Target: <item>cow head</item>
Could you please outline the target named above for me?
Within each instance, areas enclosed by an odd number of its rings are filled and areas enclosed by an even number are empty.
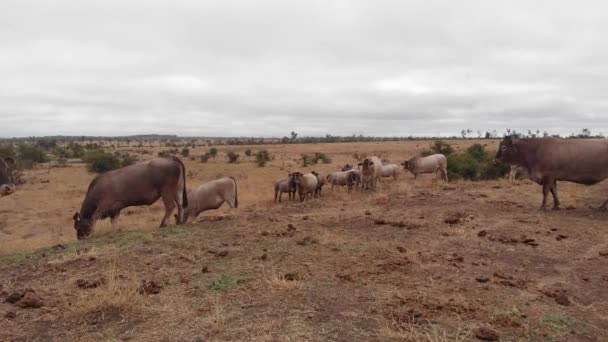
[[[361,171],[365,174],[370,173],[373,167],[374,167],[374,163],[368,159],[365,159],[362,164]]]
[[[91,233],[93,225],[90,219],[82,218],[78,212],[76,212],[73,217],[74,223],[74,227],[76,231],[77,235],[77,239],[80,240],[87,238]]]
[[[343,168],[340,170],[344,172],[347,171],[351,170],[353,169],[353,165],[349,164],[345,164]]]
[[[295,172],[292,174],[293,180],[294,184],[295,182],[296,188],[299,187],[300,184],[302,179],[303,174],[299,172]]]
[[[16,191],[16,186],[10,181],[9,172],[10,167],[14,164],[14,160],[11,158],[7,158],[1,159],[0,157],[0,197],[4,196],[8,196]]]
[[[409,170],[409,166],[410,162],[408,161],[405,161],[399,165],[402,165],[404,170]]]
[[[508,164],[514,164],[518,162],[520,158],[520,153],[518,148],[511,137],[507,135],[504,140],[500,142],[498,150],[496,155],[495,162],[503,163]]]

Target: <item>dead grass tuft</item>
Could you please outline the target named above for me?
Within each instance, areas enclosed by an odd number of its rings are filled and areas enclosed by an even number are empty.
[[[394,323],[386,326],[380,330],[381,339],[386,339],[413,342],[462,342],[471,340],[470,332],[466,329],[460,327],[453,332],[450,332],[446,329],[436,325],[426,325],[402,324],[395,322]]]
[[[141,283],[136,279],[130,278],[120,273],[116,266],[115,260],[112,260],[108,268],[104,273],[103,277],[106,281],[103,285],[97,288],[80,292],[76,301],[72,307],[75,314],[82,315],[93,313],[117,312],[121,313],[128,312],[135,312],[141,309],[145,303],[145,298],[140,292]]]

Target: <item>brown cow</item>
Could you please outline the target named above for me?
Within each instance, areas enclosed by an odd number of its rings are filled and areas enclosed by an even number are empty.
[[[78,239],[86,238],[91,232],[97,220],[110,217],[113,226],[115,226],[121,210],[126,207],[132,206],[151,205],[162,197],[165,207],[165,214],[159,226],[164,227],[176,205],[178,209],[176,220],[177,225],[183,223],[183,208],[188,206],[186,187],[185,166],[178,157],[159,158],[128,166],[99,175],[91,182],[80,210],[73,217]]]
[[[529,178],[543,186],[543,199],[540,210],[546,210],[548,192],[552,193],[554,201],[553,209],[558,211],[560,203],[557,193],[557,181],[567,181],[587,185],[597,184],[608,177],[608,139],[576,139],[547,138],[515,139],[507,136],[500,144],[496,157],[497,162],[522,166],[528,174]],[[604,210],[608,203],[608,199],[599,208]]]
[[[296,193],[296,189],[295,176],[293,173],[289,173],[287,178],[282,178],[277,180],[274,185],[275,194],[274,198],[274,202],[281,202],[282,197],[282,193],[287,192],[290,201],[295,199]]]
[[[14,164],[14,160],[11,158],[3,158],[5,159],[0,158],[0,197],[9,195],[15,192],[16,187],[11,181],[9,175],[9,171],[10,167]]]

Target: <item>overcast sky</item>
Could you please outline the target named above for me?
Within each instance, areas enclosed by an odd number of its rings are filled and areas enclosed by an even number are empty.
[[[608,133],[608,5],[601,1],[507,1],[309,1],[203,1],[121,1],[3,0],[0,4],[0,136],[62,135],[118,135],[157,133],[190,136],[283,136],[294,130],[301,135],[345,135],[358,134],[386,136],[458,134],[463,127],[474,130],[536,129],[565,134],[588,128],[594,133]]]

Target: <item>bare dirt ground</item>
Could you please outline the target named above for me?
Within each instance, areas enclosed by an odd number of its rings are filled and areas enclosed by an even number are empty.
[[[385,180],[374,194],[325,189],[322,198],[305,203],[272,203],[272,181],[291,170],[335,170],[340,164],[353,161],[352,153],[375,153],[397,162],[428,147],[428,142],[267,146],[275,158],[266,168],[257,168],[248,160],[232,166],[220,160],[206,164],[188,160],[190,186],[230,173],[238,178],[241,208],[205,213],[197,223],[164,229],[155,228],[162,215],[162,207],[133,208],[121,219],[122,232],[111,231],[107,222],[100,224],[91,240],[76,243],[70,217],[77,208],[92,177],[80,166],[62,169],[35,170],[26,175],[29,182],[0,206],[0,240],[0,340],[30,341],[103,340],[164,341],[219,341],[223,340],[322,341],[468,341],[497,334],[501,341],[608,341],[608,213],[593,211],[607,196],[605,183],[591,188],[565,183],[559,185],[564,209],[557,212],[538,212],[540,187],[528,181],[455,182],[436,185],[429,174],[415,184],[411,175],[403,173],[398,181]],[[300,152],[324,151],[334,159],[332,164],[303,168],[296,166]]]

